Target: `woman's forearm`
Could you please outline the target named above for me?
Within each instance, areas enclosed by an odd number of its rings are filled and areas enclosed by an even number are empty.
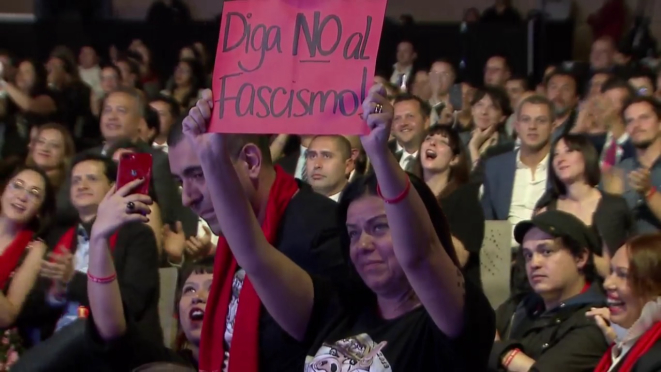
[[[386,203],[385,208],[388,220],[394,253],[414,291],[439,329],[451,338],[459,335],[463,326],[464,292],[463,277],[460,270],[446,250],[452,250],[452,247],[443,247],[426,208],[415,188],[411,185],[407,195],[400,201],[393,203]],[[379,153],[369,153],[382,195],[386,199],[393,199],[405,192],[409,182],[408,177],[389,150],[384,146]],[[446,241],[451,243],[452,239],[448,228]]]
[[[55,105],[51,98],[47,96],[41,96],[33,98],[16,87],[13,84],[7,83],[5,89],[10,97],[19,108],[23,111],[46,115],[56,111]]]
[[[0,294],[0,328],[8,327],[12,325],[18,316],[27,297],[36,282],[41,266],[41,261],[46,251],[46,246],[42,243],[37,243],[32,246],[25,260],[13,277],[6,296]]]
[[[225,154],[211,159],[202,160],[202,164],[214,164],[213,168],[202,166],[207,186],[211,191],[211,198],[218,222],[237,262],[250,277],[252,283],[263,304],[279,325],[293,337],[300,341],[304,336],[312,309],[313,299],[313,291],[312,280],[308,274],[268,242],[252,207],[247,198],[229,155]]]
[[[88,298],[95,325],[100,336],[105,340],[112,340],[124,334],[127,328],[119,284],[117,279],[107,283],[98,283],[88,278],[87,284]],[[116,272],[112,256],[108,247],[108,240],[103,237],[93,236],[90,240],[89,262],[88,271],[89,275],[98,278],[107,278],[117,274]]]

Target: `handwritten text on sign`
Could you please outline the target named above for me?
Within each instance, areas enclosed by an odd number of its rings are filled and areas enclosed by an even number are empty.
[[[237,1],[225,2],[214,71],[213,89],[215,102],[211,130],[216,132],[239,133],[349,134],[364,134],[367,128],[359,116],[362,102],[373,80],[375,63],[386,4],[386,0],[334,0],[316,1],[314,5],[291,6],[292,0],[268,0],[264,1]]]

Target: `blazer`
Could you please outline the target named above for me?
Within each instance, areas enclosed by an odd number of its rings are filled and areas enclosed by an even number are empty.
[[[112,253],[125,310],[126,316],[136,322],[150,341],[163,343],[163,337],[158,314],[158,304],[160,292],[158,265],[158,254],[155,237],[150,227],[141,223],[130,223],[120,228],[117,233],[117,239]],[[31,329],[38,328],[41,332],[41,340],[45,339],[53,333],[56,323],[62,314],[62,308],[52,307],[46,303],[46,296],[51,284],[50,280],[40,278],[28,298],[19,319],[19,328],[24,329]],[[87,294],[87,275],[80,272],[75,272],[74,277],[67,287],[67,301],[77,301],[83,306],[89,306]],[[53,251],[61,238],[73,225],[58,225],[52,229],[45,239],[50,253]],[[76,251],[77,241],[73,242],[72,252]]]
[[[507,220],[508,218],[512,197],[518,152],[515,150],[491,157],[485,160],[483,186],[483,193],[481,202],[484,213],[485,220]],[[550,185],[547,180],[547,190]]]
[[[592,143],[600,156],[602,152],[606,145],[607,134],[602,134],[588,135],[588,138]],[[636,151],[630,139],[628,139],[622,146],[622,154],[618,162],[630,158],[635,157]]]

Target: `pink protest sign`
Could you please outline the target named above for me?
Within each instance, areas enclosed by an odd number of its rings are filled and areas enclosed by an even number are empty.
[[[225,1],[213,78],[214,106],[210,131],[229,133],[347,134],[363,134],[369,131],[360,117],[362,103],[373,81],[376,58],[387,0],[245,0],[241,1]]]

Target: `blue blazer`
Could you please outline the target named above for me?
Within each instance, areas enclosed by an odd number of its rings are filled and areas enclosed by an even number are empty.
[[[488,158],[485,162],[483,184],[483,195],[481,201],[482,207],[484,212],[485,220],[507,220],[509,215],[509,211],[511,204],[516,168],[516,163],[518,154],[518,150],[514,150]],[[547,180],[547,189],[550,188],[550,177]]]

